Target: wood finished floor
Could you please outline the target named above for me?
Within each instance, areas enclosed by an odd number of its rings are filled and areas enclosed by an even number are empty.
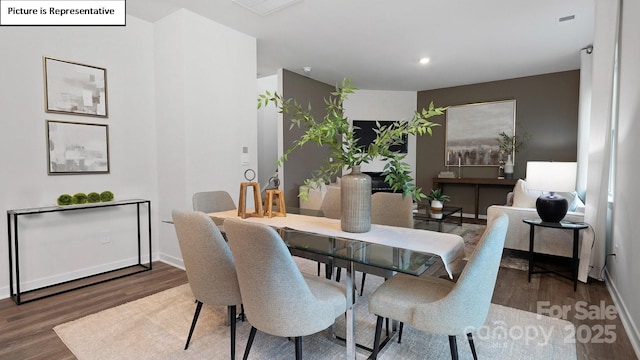
[[[0,359],[20,360],[25,359],[76,359],[53,331],[54,326],[186,283],[187,279],[184,271],[163,263],[158,262],[153,264],[154,270],[17,306],[11,299],[0,300]],[[527,283],[527,272],[501,267],[493,299],[495,303],[528,311],[536,312],[538,301],[549,301],[549,304],[574,306],[581,301],[598,306],[602,300],[607,305],[611,305],[612,301],[603,282],[587,284],[579,283],[575,293],[570,281],[551,275],[535,275],[531,283]],[[616,341],[613,343],[577,342],[578,359],[637,359],[619,318],[608,320],[577,320],[571,311],[569,318],[584,336],[587,331],[606,324],[615,326]]]

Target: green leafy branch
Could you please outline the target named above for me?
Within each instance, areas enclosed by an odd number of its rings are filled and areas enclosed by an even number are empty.
[[[413,179],[410,175],[410,165],[403,161],[406,155],[391,150],[392,146],[403,143],[405,135],[432,135],[432,128],[441,125],[427,119],[444,114],[446,107],[435,107],[432,102],[428,108],[415,112],[414,118],[408,121],[398,121],[388,126],[382,126],[377,122],[375,131],[376,137],[372,143],[365,147],[358,144],[358,140],[354,135],[354,127],[345,115],[344,102],[356,89],[346,77],[325,102],[326,110],[322,120],[318,122],[311,112],[311,106],[304,107],[294,99],[284,99],[276,92],[272,93],[268,91],[258,96],[258,109],[270,103],[274,104],[278,112],[292,116],[290,129],[295,126],[305,128],[305,133],[290,146],[278,160],[278,166],[281,166],[292,152],[308,143],[313,143],[319,146],[327,146],[334,161],[327,161],[318,169],[312,173],[312,178],[305,180],[299,195],[302,199],[308,199],[308,192],[311,187],[318,187],[330,181],[331,177],[340,173],[344,167],[358,166],[379,157],[383,160],[388,161],[383,170],[383,176],[392,189],[403,193],[403,196],[410,195],[415,199],[423,199],[427,197],[413,183]]]

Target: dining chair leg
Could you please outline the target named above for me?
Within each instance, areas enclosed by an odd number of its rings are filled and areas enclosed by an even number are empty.
[[[257,329],[256,328],[252,326],[246,346],[243,358],[243,360],[247,360],[248,358],[249,353],[256,334]]]
[[[360,291],[360,296],[363,296],[364,285],[365,285],[366,274],[364,271],[362,274],[361,288]]]
[[[456,336],[454,335],[450,335],[449,338],[449,343],[450,347],[451,355],[452,360],[458,360],[458,354]]]
[[[295,338],[295,354],[296,360],[302,360],[302,337],[300,336],[296,337]]]
[[[372,354],[370,358],[373,360],[376,360],[377,358],[378,353],[380,345],[381,335],[383,320],[384,318],[380,316],[377,316],[376,328],[374,337],[374,341]]]
[[[404,323],[402,322],[400,322],[399,329],[398,343],[401,343],[403,328]]]
[[[467,338],[472,352],[473,358],[475,360],[477,360],[477,355],[474,343],[473,338],[471,333],[467,333]]]
[[[235,356],[236,334],[236,307],[237,306],[233,305],[232,306],[228,306],[228,317],[230,324],[230,352],[231,360],[235,360]]]
[[[203,303],[197,300],[196,301],[196,307],[194,315],[191,326],[186,343],[184,349],[186,351],[188,347],[194,330],[201,310],[203,305]]]

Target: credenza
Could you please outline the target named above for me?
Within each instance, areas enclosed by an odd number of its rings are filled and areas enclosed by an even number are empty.
[[[441,178],[435,177],[433,180],[433,189],[439,188],[446,184],[467,184],[475,187],[474,212],[475,220],[478,220],[479,216],[479,210],[480,190],[482,186],[503,186],[512,188],[516,184],[518,179],[509,179],[487,178]]]

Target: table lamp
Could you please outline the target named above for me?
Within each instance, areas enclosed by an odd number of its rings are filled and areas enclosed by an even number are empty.
[[[547,222],[560,222],[566,214],[568,209],[568,201],[563,197],[555,193],[558,192],[570,192],[575,190],[577,170],[577,162],[553,162],[531,161],[527,162],[526,177],[527,188],[531,190],[538,190],[543,192],[536,202],[536,209],[542,221]]]

